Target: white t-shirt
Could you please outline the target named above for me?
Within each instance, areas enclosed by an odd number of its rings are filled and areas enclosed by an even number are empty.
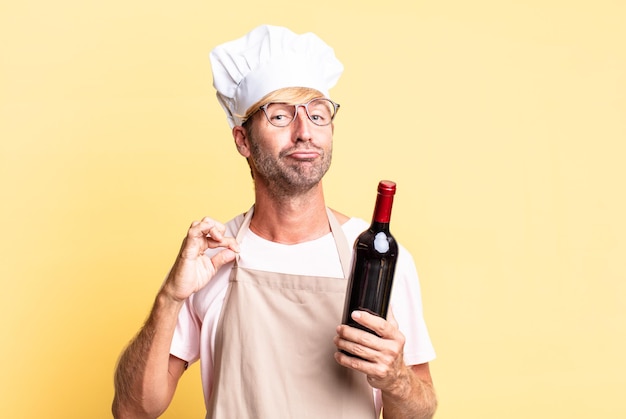
[[[212,377],[215,337],[217,325],[227,288],[232,267],[231,263],[221,268],[204,288],[188,298],[181,310],[170,351],[172,355],[191,363],[201,359],[201,372],[205,402],[207,404],[212,390]],[[244,268],[297,275],[303,275],[342,278],[343,272],[332,233],[312,241],[291,245],[280,244],[266,240],[248,230],[240,245],[239,265]],[[404,351],[404,357],[406,365],[414,365],[429,362],[436,357],[423,317],[420,286],[412,255],[399,244],[399,254],[396,267],[390,305],[392,311],[406,340]],[[351,218],[341,226],[349,244],[353,244],[359,234],[370,226],[363,219]],[[236,236],[238,226],[242,223],[243,215],[226,223],[227,235]],[[382,404],[380,392],[375,389],[374,394],[376,407],[379,413]],[[206,252],[210,257],[219,250],[210,250]]]

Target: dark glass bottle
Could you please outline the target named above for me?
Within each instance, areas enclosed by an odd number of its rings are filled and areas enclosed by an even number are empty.
[[[391,212],[396,186],[395,182],[383,180],[379,182],[378,193],[371,225],[367,230],[360,234],[354,244],[354,255],[352,268],[348,283],[342,323],[373,333],[370,329],[360,325],[351,318],[351,313],[356,310],[362,310],[386,319],[398,253],[398,246],[389,229]]]

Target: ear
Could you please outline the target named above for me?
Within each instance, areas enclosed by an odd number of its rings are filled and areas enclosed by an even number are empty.
[[[247,131],[244,127],[240,126],[236,126],[232,129],[232,133],[238,152],[247,159],[250,155],[249,141]]]

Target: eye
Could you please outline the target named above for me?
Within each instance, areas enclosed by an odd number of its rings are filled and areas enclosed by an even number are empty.
[[[288,105],[278,104],[273,104],[273,103],[267,106],[267,115],[270,120],[270,122],[274,123],[287,124],[293,117],[293,111]]]
[[[274,114],[271,116],[272,120],[275,120],[280,121],[285,119],[288,118],[288,115],[282,114]]]
[[[309,114],[312,121],[316,123],[321,125],[326,124],[331,120],[332,113],[330,109],[327,104],[323,101],[314,101],[309,104]]]

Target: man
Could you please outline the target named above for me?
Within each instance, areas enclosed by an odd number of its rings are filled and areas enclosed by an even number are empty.
[[[376,332],[378,336],[340,324],[351,255],[351,243],[369,224],[326,208],[321,180],[331,164],[333,121],[339,106],[329,99],[328,90],[335,85],[343,69],[332,49],[314,34],[297,35],[283,27],[261,26],[242,38],[217,47],[211,54],[215,88],[230,123],[238,152],[248,160],[255,188],[255,206],[224,225],[208,217],[192,222],[178,256],[158,295],[146,324],[122,354],[116,372],[113,410],[115,418],[155,418],[164,412],[171,401],[178,381],[189,364],[199,359],[208,418],[377,418],[382,407],[384,418],[430,418],[434,413],[436,402],[428,364],[435,356],[423,321],[419,285],[411,256],[401,247],[388,320],[359,311],[352,314],[357,322]],[[350,357],[340,349],[359,356]]]

